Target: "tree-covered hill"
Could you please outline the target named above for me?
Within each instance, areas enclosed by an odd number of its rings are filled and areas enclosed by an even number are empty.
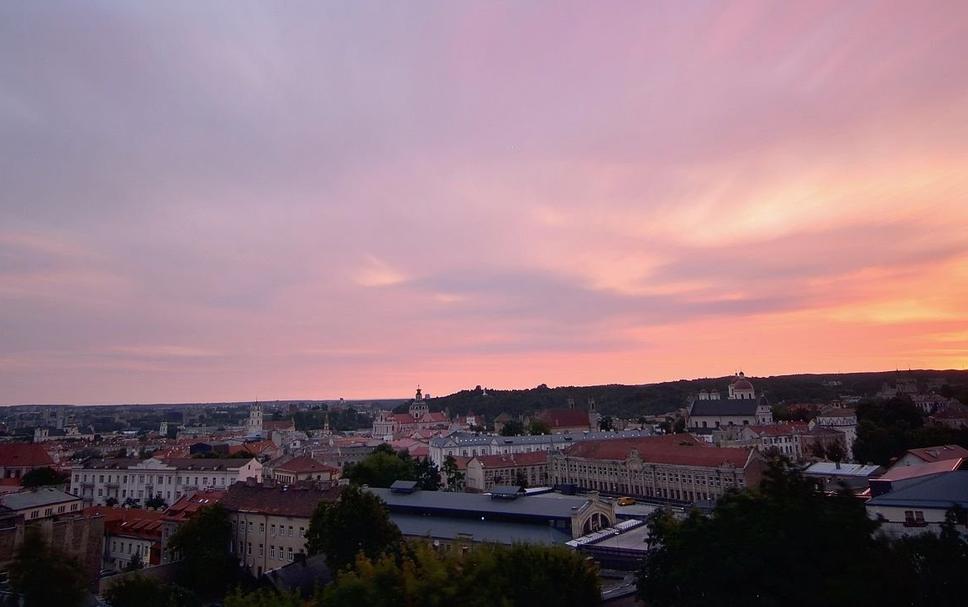
[[[430,400],[431,410],[448,410],[451,415],[465,414],[471,411],[491,421],[502,412],[516,416],[547,408],[567,407],[571,398],[577,407],[586,408],[589,399],[594,399],[597,409],[604,415],[628,418],[671,412],[686,405],[690,396],[703,389],[717,389],[725,396],[730,377],[719,377],[636,385],[564,386],[551,388],[543,384],[531,389],[505,390],[477,387]],[[765,394],[771,403],[794,402],[827,402],[844,395],[865,397],[874,395],[885,382],[892,383],[899,377],[914,379],[925,390],[929,380],[944,380],[949,384],[948,391],[968,403],[968,371],[914,370],[916,371],[833,374],[805,374],[749,378],[759,393]]]

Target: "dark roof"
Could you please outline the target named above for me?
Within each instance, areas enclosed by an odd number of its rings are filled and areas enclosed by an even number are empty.
[[[325,490],[300,485],[286,486],[266,486],[258,484],[236,483],[230,486],[221,502],[222,506],[231,511],[257,512],[266,514],[309,518],[320,502],[334,502],[338,497],[341,489],[336,487]]]
[[[301,596],[307,597],[315,591],[317,584],[321,587],[329,583],[332,579],[332,572],[326,564],[325,555],[320,554],[304,559],[300,557],[295,561],[282,567],[266,572],[263,577],[276,589],[282,591],[298,590]]]
[[[51,466],[54,462],[45,449],[40,444],[30,443],[4,443],[0,445],[0,467],[38,467]]]
[[[251,462],[252,458],[166,458],[161,461],[165,464],[175,467],[182,470],[229,470],[241,468]]]
[[[753,416],[756,414],[757,406],[761,404],[762,399],[713,399],[709,400],[694,400],[689,416]]]
[[[413,493],[417,488],[417,481],[409,480],[397,480],[392,483],[389,490],[394,493]]]
[[[389,489],[379,488],[368,488],[367,490],[382,499],[387,505],[391,512],[417,512],[428,515],[448,513],[481,515],[496,514],[527,517],[558,518],[570,518],[573,513],[587,504],[589,500],[582,497],[559,497],[551,498],[536,496],[522,496],[515,500],[492,500],[488,495],[454,492],[432,491],[417,491],[411,494],[392,493]]]
[[[899,488],[895,490],[873,498],[866,503],[871,506],[888,506],[905,507],[909,506],[938,509],[947,509],[957,504],[968,509],[968,471],[953,471],[928,477],[918,480],[912,479]]]

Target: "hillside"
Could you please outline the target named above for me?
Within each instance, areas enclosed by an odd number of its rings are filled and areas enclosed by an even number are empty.
[[[513,415],[527,414],[540,409],[555,407],[567,407],[569,399],[574,399],[576,407],[585,407],[589,398],[594,399],[598,410],[604,415],[628,418],[674,411],[687,403],[689,397],[702,389],[716,389],[725,394],[730,377],[718,377],[636,385],[567,386],[550,388],[544,384],[531,389],[511,390],[484,389],[478,387],[431,399],[431,409],[447,410],[452,414],[464,414],[470,411],[484,415],[488,421],[502,413]],[[874,395],[885,382],[892,382],[899,377],[916,379],[923,390],[929,380],[945,380],[951,391],[965,402],[968,397],[968,371],[943,370],[902,371],[835,374],[805,374],[749,378],[759,393],[764,393],[773,404],[785,402],[824,402],[846,395],[865,397]],[[840,385],[824,385],[839,380]]]

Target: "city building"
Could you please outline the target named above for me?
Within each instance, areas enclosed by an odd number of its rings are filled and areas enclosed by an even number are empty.
[[[340,477],[340,469],[319,462],[307,456],[297,456],[293,457],[283,456],[284,461],[271,466],[271,478],[281,483],[292,484],[301,481],[313,481],[319,483],[331,483]]]
[[[81,497],[87,505],[106,505],[109,499],[120,504],[135,502],[142,504],[149,498],[160,498],[170,505],[184,495],[207,489],[225,489],[234,483],[252,478],[258,481],[262,478],[262,464],[256,459],[237,458],[221,459],[195,458],[171,458],[162,460],[151,458],[145,460],[131,459],[92,459],[76,466],[71,471],[70,492]]]
[[[455,432],[445,436],[431,438],[429,444],[429,457],[434,464],[440,467],[448,456],[466,458],[484,455],[501,455],[547,451],[564,448],[573,444],[588,440],[614,440],[652,435],[652,431],[647,429],[621,431],[576,432],[544,435],[504,436],[464,432]]]
[[[576,408],[573,399],[569,399],[569,407],[543,410],[536,415],[535,419],[547,425],[552,433],[572,433],[598,430],[600,417],[596,409],[594,399],[589,399],[587,409]]]
[[[899,467],[916,465],[960,458],[964,458],[968,457],[968,450],[958,445],[942,445],[938,446],[926,447],[908,450],[898,461],[891,466],[890,470],[894,470]]]
[[[26,473],[38,468],[54,466],[54,462],[44,447],[40,444],[28,443],[0,443],[0,479],[21,479]]]
[[[524,487],[547,486],[549,482],[548,465],[548,453],[544,451],[503,455],[484,455],[472,457],[466,464],[465,477],[465,490],[473,492],[484,492],[501,485],[514,485]]]
[[[891,536],[916,535],[927,532],[938,534],[949,510],[957,506],[963,509],[968,509],[968,471],[959,470],[897,482],[895,490],[873,497],[864,504],[870,517],[882,520],[881,530]],[[966,522],[963,518],[957,524],[961,533],[968,533]]]
[[[844,487],[856,494],[862,494],[868,489],[871,480],[881,475],[885,471],[882,467],[875,465],[868,465],[851,463],[831,462],[814,462],[803,471],[804,477],[815,481],[820,490],[831,493],[839,491]]]
[[[853,450],[853,446],[857,436],[857,417],[855,408],[828,406],[820,410],[815,418],[811,422],[811,429],[819,426],[835,430],[844,434],[844,447],[849,458]]]
[[[372,428],[372,436],[392,440],[398,433],[406,433],[423,430],[446,430],[450,423],[448,416],[443,412],[431,412],[427,401],[418,386],[415,396],[408,409],[408,413],[395,413],[391,411],[381,410],[375,417]]]
[[[440,549],[464,549],[478,543],[511,544],[519,542],[549,544],[563,544],[574,538],[611,525],[615,522],[614,503],[600,499],[596,493],[588,496],[566,496],[558,494],[530,495],[522,493],[519,488],[497,487],[489,494],[418,490],[414,481],[398,481],[389,488],[373,488],[367,489],[386,503],[392,521],[398,526],[405,537],[426,539]]]
[[[50,518],[59,515],[79,512],[83,510],[82,500],[76,496],[52,487],[37,487],[17,492],[0,495],[0,505],[5,513],[10,513],[22,517],[28,522],[40,519]]]
[[[724,432],[732,431],[738,433],[738,439],[728,444],[724,442],[716,442],[720,446],[750,446],[755,448],[761,453],[775,453],[786,456],[795,461],[803,459],[804,455],[801,445],[801,437],[809,432],[809,425],[805,422],[790,422],[765,425],[734,426]]]
[[[0,504],[0,572],[7,570],[27,532],[36,531],[49,545],[58,546],[67,556],[81,562],[88,580],[96,580],[102,564],[103,518],[97,515],[85,515],[80,500],[59,490],[45,487],[2,496]]]
[[[104,568],[109,569],[122,570],[134,560],[140,560],[143,566],[147,567],[161,564],[163,512],[143,509],[97,506],[86,509],[86,514],[96,514],[102,516],[104,521]]]
[[[714,501],[730,488],[742,489],[758,485],[762,473],[763,460],[753,448],[733,448],[708,446],[690,435],[667,435],[663,436],[604,441],[598,440],[585,441],[549,455],[549,470],[551,482],[556,486],[599,491],[620,495],[664,500],[683,503],[696,503]]]
[[[264,572],[276,569],[295,560],[297,555],[306,553],[306,534],[312,514],[320,502],[333,502],[338,498],[340,491],[339,487],[324,489],[306,485],[285,486],[272,483],[261,484],[251,481],[230,486],[220,503],[229,512],[233,531],[231,546],[232,553],[254,576],[261,576]]]
[[[765,425],[773,423],[772,411],[767,400],[762,395],[758,396],[752,384],[740,371],[728,385],[728,398],[722,399],[718,391],[703,390],[699,392],[698,397],[691,401],[687,409],[687,426],[690,431],[708,431],[721,427],[751,425]]]

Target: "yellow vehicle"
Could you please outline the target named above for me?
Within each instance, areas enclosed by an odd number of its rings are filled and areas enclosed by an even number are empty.
[[[635,500],[631,497],[623,496],[625,497],[619,497],[616,501],[617,506],[630,506],[636,504]]]

